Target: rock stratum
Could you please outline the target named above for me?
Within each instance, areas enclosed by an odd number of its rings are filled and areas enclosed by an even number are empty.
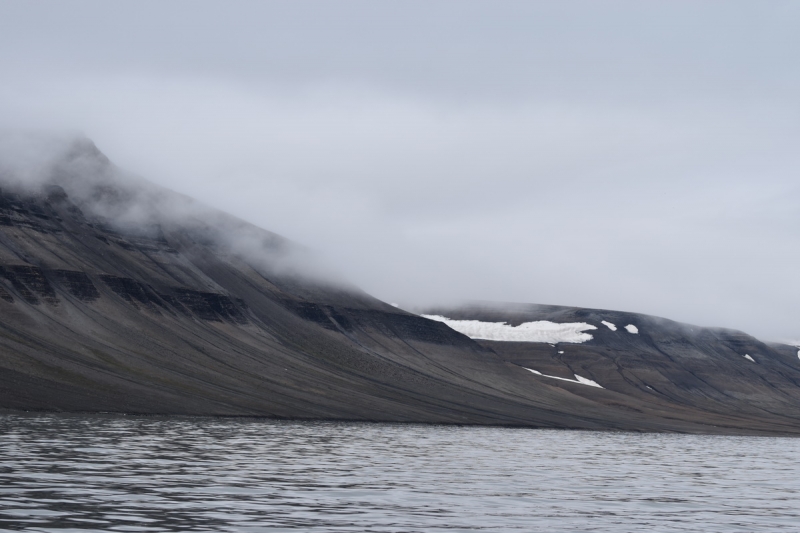
[[[738,434],[800,434],[800,364],[797,347],[765,343],[738,331],[695,327],[645,315],[554,306],[477,303],[459,307],[420,310],[420,314],[517,326],[534,321],[589,324],[591,339],[581,342],[527,342],[472,339],[444,323],[395,308],[327,275],[314,257],[289,241],[220,212],[198,206],[192,200],[121,173],[87,140],[78,140],[42,166],[34,177],[20,178],[12,166],[0,170],[0,328],[0,408],[8,410],[200,415],[524,426],[528,427]]]

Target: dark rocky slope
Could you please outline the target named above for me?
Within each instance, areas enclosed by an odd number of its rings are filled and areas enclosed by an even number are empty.
[[[800,351],[794,346],[763,342],[740,331],[718,328],[703,328],[652,316],[615,311],[544,305],[478,302],[459,307],[427,309],[424,314],[443,315],[455,320],[478,320],[486,322],[503,322],[515,326],[527,322],[546,320],[561,323],[583,322],[598,328],[589,332],[593,338],[583,343],[541,343],[476,340],[481,346],[490,349],[505,361],[552,376],[573,380],[576,374],[601,384],[605,390],[534,375],[537,381],[560,387],[622,411],[644,412],[674,420],[691,420],[723,427],[730,417],[758,420],[777,427],[796,428],[800,419]],[[627,325],[634,326],[636,334],[626,330]],[[612,324],[616,330],[607,327],[603,322]]]
[[[81,141],[72,146],[35,185],[16,183],[7,177],[0,198],[0,409],[222,415],[513,425],[544,427],[730,433],[800,433],[800,365],[794,348],[765,344],[739,332],[695,328],[640,315],[546,306],[474,306],[438,311],[446,316],[517,323],[536,319],[588,322],[600,326],[589,343],[560,345],[475,341],[444,325],[389,306],[352,287],[320,277],[315,261],[292,243],[226,215],[198,207],[187,198],[123,177],[89,142]],[[576,371],[601,383],[605,390],[536,376],[522,367],[571,378]],[[612,332],[599,325],[600,320],[639,325],[640,335]],[[741,357],[751,353],[755,364]]]

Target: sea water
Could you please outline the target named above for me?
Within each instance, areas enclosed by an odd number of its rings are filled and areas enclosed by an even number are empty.
[[[545,532],[800,531],[800,440],[795,438],[706,436],[395,424],[279,421],[248,419],[0,414],[0,529],[15,531],[284,531],[379,532],[540,531]]]

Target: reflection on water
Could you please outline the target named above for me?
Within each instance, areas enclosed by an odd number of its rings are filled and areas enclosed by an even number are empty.
[[[800,443],[799,439],[626,434],[498,428],[217,419],[40,415],[1,415],[0,420],[0,529],[36,531],[60,530],[161,531],[271,531],[292,529],[322,531],[692,531],[797,531],[800,520]]]

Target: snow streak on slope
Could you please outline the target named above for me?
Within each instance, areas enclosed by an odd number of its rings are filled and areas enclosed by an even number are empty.
[[[553,376],[543,374],[540,372],[533,369],[522,367],[527,370],[537,375],[545,377],[579,384],[586,385],[599,388],[604,388],[596,382],[587,378],[584,378],[574,373],[575,378],[574,380]]]
[[[438,315],[420,315],[426,318],[442,322],[451,328],[471,338],[476,339],[499,341],[557,343],[580,343],[590,340],[594,337],[583,331],[598,329],[594,326],[586,323],[557,323],[546,321],[527,322],[515,327],[502,322],[484,322],[476,320],[454,320]]]

